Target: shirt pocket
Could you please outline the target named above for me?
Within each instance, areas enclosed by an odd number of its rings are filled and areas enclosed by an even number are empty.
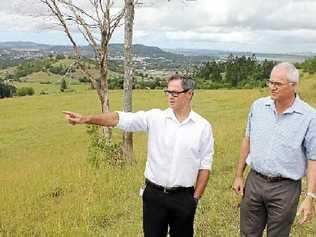
[[[282,128],[278,133],[278,138],[281,145],[282,146],[291,150],[297,150],[302,148],[302,145],[304,137],[305,132],[301,130],[303,129],[295,128]]]

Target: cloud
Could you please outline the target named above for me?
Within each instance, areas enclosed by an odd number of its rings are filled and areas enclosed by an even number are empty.
[[[316,0],[276,0],[272,1],[258,0],[198,0],[194,1],[176,0],[169,1],[165,0],[143,0],[144,4],[136,9],[134,39],[136,43],[154,44],[165,47],[177,45],[207,46],[226,47],[246,47],[270,50],[287,49],[287,44],[291,44],[291,50],[301,51],[310,49],[315,41],[316,21],[314,14],[316,10]],[[13,0],[0,2],[0,25],[4,28],[26,31],[47,31],[55,29],[50,18],[32,17],[47,14],[47,8],[37,0]],[[122,40],[123,29],[121,27],[114,36],[114,40]],[[115,6],[120,7],[123,0],[115,0]],[[81,4],[87,5],[89,1],[80,0]]]

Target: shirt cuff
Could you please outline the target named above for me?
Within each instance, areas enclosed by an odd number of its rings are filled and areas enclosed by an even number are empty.
[[[125,130],[127,121],[126,118],[125,113],[121,111],[116,111],[114,112],[118,113],[119,117],[119,120],[117,126],[116,124],[116,128],[118,128],[124,130]]]

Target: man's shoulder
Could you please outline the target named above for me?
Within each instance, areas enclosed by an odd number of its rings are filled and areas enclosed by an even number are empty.
[[[253,103],[254,106],[259,106],[273,103],[273,101],[270,96],[266,96],[268,97],[263,97],[256,99]]]
[[[167,110],[169,109],[164,109],[155,108],[145,111],[146,117],[149,118],[156,119],[154,118],[159,119],[162,117],[166,117],[169,111]]]
[[[211,124],[207,119],[203,117],[199,114],[193,111],[191,111],[193,119],[200,123],[201,123],[207,126],[211,126]]]
[[[315,116],[316,112],[316,109],[306,102],[302,100],[299,97],[298,100],[298,105],[300,109],[303,112],[312,116]]]

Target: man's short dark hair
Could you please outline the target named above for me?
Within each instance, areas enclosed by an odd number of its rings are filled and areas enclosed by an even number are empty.
[[[192,92],[195,88],[196,83],[192,78],[192,77],[184,75],[179,74],[175,74],[170,77],[169,76],[168,83],[171,81],[176,80],[181,80],[182,82],[182,86],[183,90],[192,90]]]

